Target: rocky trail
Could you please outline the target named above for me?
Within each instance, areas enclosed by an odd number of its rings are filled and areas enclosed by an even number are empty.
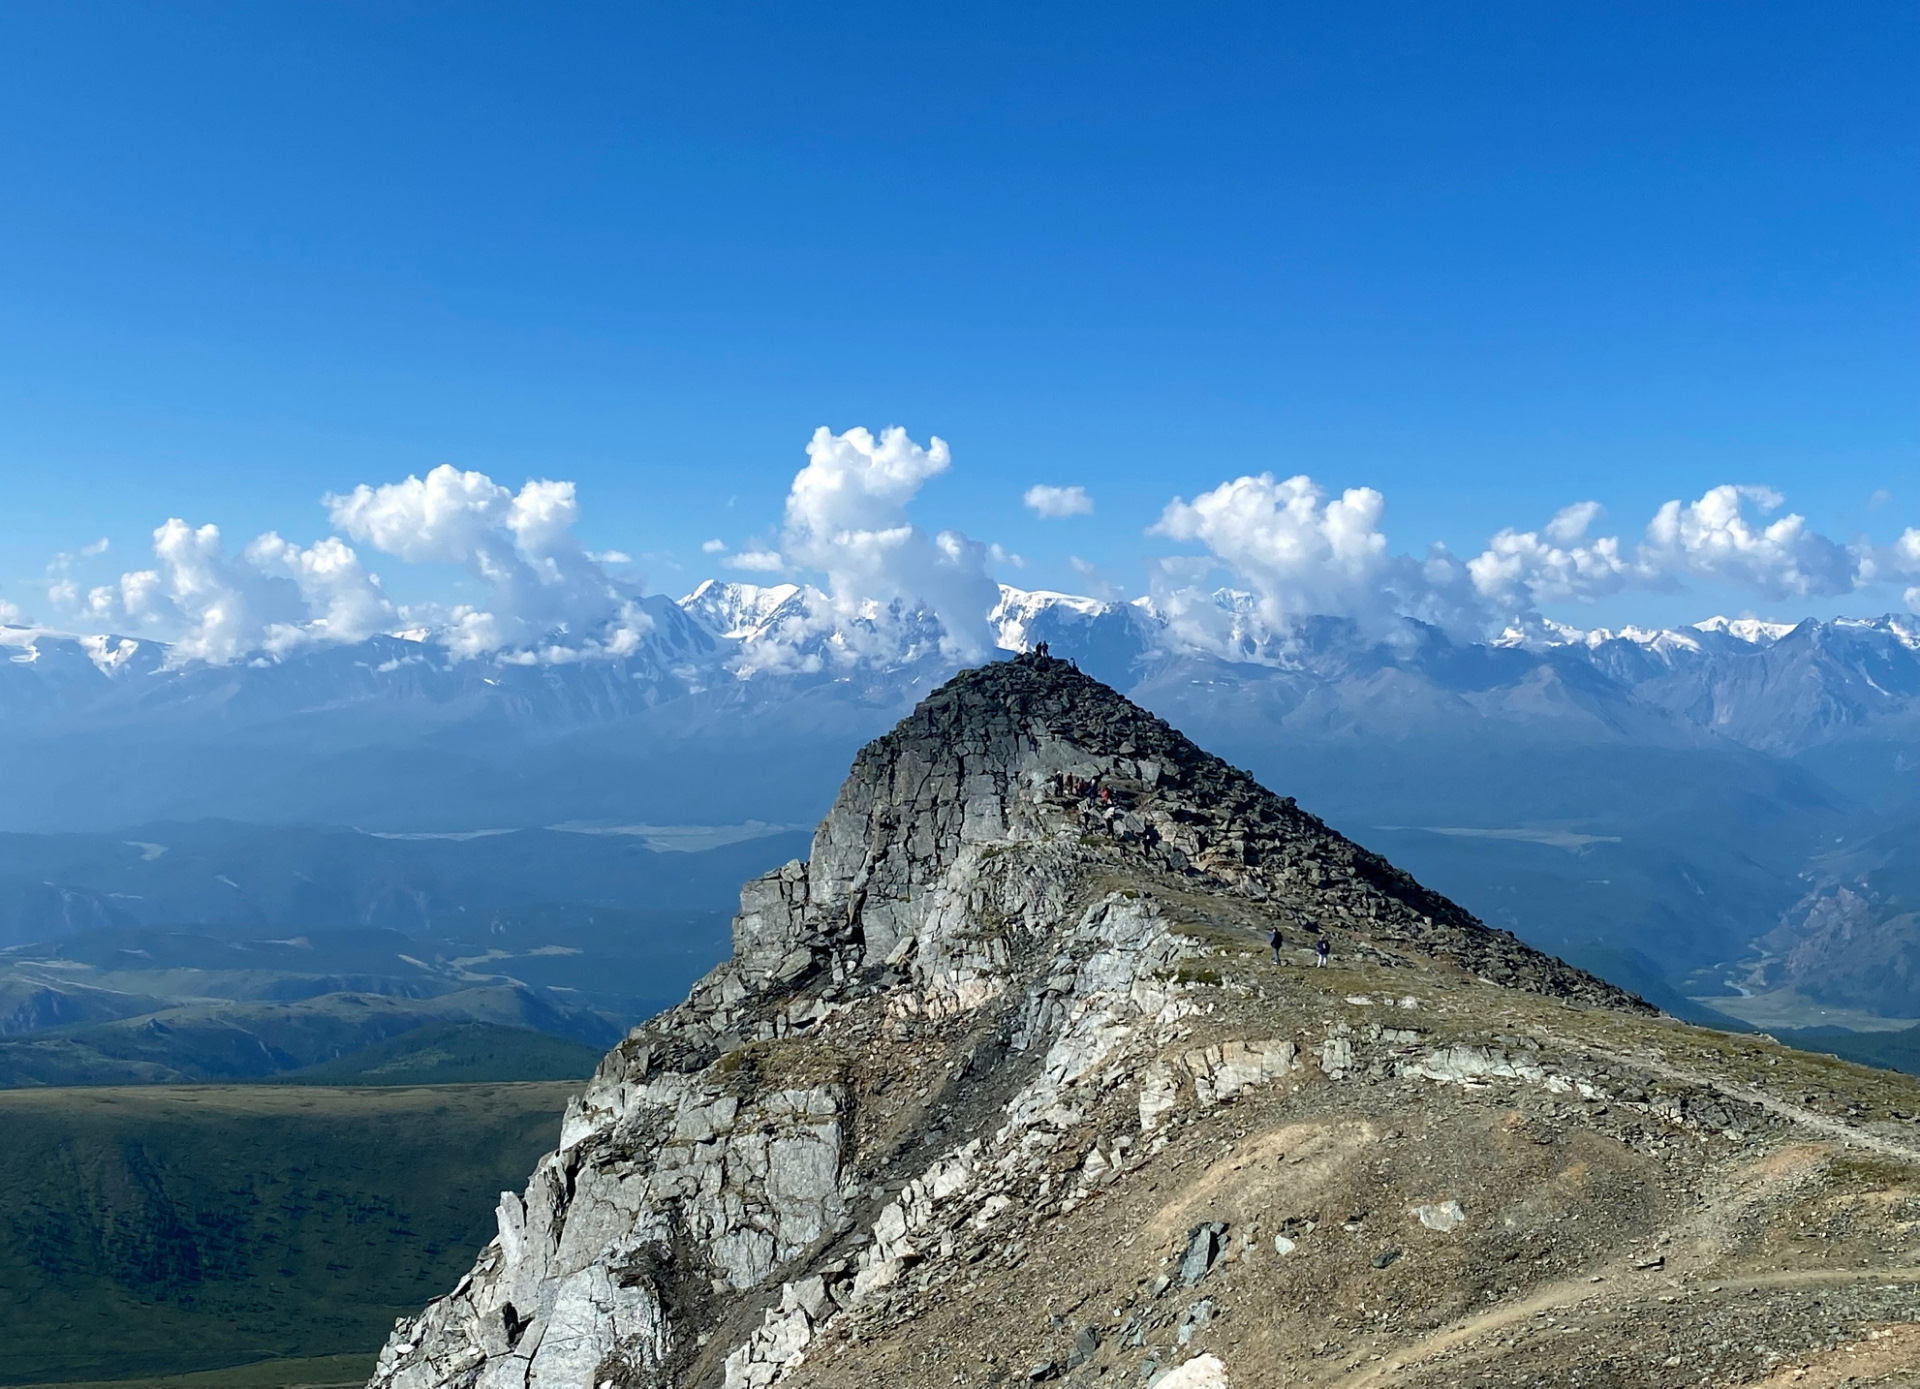
[[[1427,1389],[1819,1383],[1914,1384],[1920,1310],[1920,1154],[1908,1137],[1920,1083],[1744,1037],[1693,1029],[1477,920],[1062,662],[1026,656],[960,675],[859,756],[808,857],[744,887],[733,959],[608,1054],[523,1193],[502,1196],[498,1236],[451,1293],[394,1329],[373,1389],[623,1389],[1064,1384],[1176,1389],[1296,1385]]]
[[[1759,1087],[1742,1085],[1670,1064],[1656,1057],[1642,1056],[1632,1059],[1617,1055],[1612,1058],[1624,1064],[1637,1064],[1656,1076],[1685,1085],[1707,1087],[1740,1104],[1759,1107],[1788,1121],[1839,1141],[1844,1145],[1869,1149],[1899,1160],[1920,1163],[1920,1142],[1867,1131],[1857,1125],[1790,1102]],[[1895,1116],[1911,1123],[1914,1115]]]

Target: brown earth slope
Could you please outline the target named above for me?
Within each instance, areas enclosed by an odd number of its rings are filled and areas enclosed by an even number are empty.
[[[961,675],[860,756],[807,861],[746,886],[732,960],[609,1055],[523,1195],[502,1198],[499,1236],[456,1290],[395,1330],[374,1382],[381,1389],[542,1389],[1066,1383],[1143,1387],[1910,1384],[1920,1380],[1919,1082],[1674,1023],[1633,998],[1485,926],[1063,663],[1027,657]],[[1333,963],[1316,967],[1309,944],[1324,932]]]

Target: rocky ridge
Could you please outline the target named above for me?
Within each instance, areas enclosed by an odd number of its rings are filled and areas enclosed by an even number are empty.
[[[608,1054],[523,1194],[502,1196],[498,1235],[457,1288],[397,1328],[381,1355],[374,1389],[637,1389],[1077,1380],[1187,1388],[1227,1383],[1471,1384],[1474,1365],[1498,1363],[1503,1383],[1683,1384],[1723,1369],[1769,1374],[1793,1355],[1848,1354],[1869,1320],[1911,1316],[1913,1284],[1880,1266],[1920,1215],[1907,1189],[1912,1084],[1672,1025],[1636,998],[1496,932],[1063,662],[1032,655],[961,674],[860,754],[807,859],[745,886],[731,960]],[[1577,1362],[1615,1367],[1590,1380],[1560,1378],[1574,1347],[1542,1300],[1577,1276],[1624,1284],[1759,1256],[1773,1278],[1786,1226],[1769,1201],[1872,1251],[1873,1278],[1777,1314],[1753,1365],[1698,1337],[1739,1311],[1683,1288],[1609,1330],[1585,1312]],[[1736,1084],[1729,1069],[1786,1064],[1796,1091]],[[1316,969],[1305,947],[1324,932],[1334,965]],[[1674,1324],[1651,1359],[1648,1324]]]

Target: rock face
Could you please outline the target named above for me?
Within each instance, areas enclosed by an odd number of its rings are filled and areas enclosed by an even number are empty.
[[[1319,1316],[1343,1323],[1344,1280],[1432,1276],[1458,1289],[1517,1289],[1509,1254],[1463,1243],[1511,1238],[1515,1220],[1495,1220],[1507,1139],[1475,1117],[1433,1148],[1455,1154],[1401,1192],[1387,1162],[1353,1169],[1375,1186],[1344,1186],[1331,1157],[1299,1169],[1262,1223],[1234,1206],[1249,1179],[1227,1181],[1219,1143],[1243,1142],[1261,1114],[1285,1140],[1255,1139],[1246,1162],[1307,1162],[1490,1103],[1597,1107],[1596,1130],[1628,1156],[1760,1139],[1795,1122],[1816,1122],[1578,1044],[1542,1043],[1549,1027],[1631,1047],[1636,1029],[1667,1029],[1642,1001],[1494,931],[1065,663],[1033,655],[963,673],[862,752],[804,862],[746,884],[732,958],[607,1055],[523,1193],[502,1195],[498,1236],[448,1295],[396,1327],[373,1376],[375,1389],[665,1389],[773,1384],[927,1384],[1128,1374],[1130,1384],[1281,1383],[1286,1362],[1270,1339],[1254,1365],[1227,1354],[1258,1312],[1236,1289],[1261,1259],[1319,1283]],[[1666,1197],[1620,1198],[1633,1218],[1586,1226],[1603,1239],[1651,1239]],[[1632,1166],[1589,1155],[1582,1181],[1613,1181]],[[1707,1180],[1693,1148],[1674,1209]],[[1332,943],[1332,965],[1313,963],[1315,938]]]

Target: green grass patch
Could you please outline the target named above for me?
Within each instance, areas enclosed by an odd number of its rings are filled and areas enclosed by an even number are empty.
[[[1911,1185],[1915,1176],[1914,1166],[1890,1157],[1861,1154],[1844,1154],[1829,1161],[1826,1168],[1827,1177],[1836,1185],[1881,1190],[1896,1189]]]
[[[360,1389],[373,1374],[375,1354],[357,1354],[291,1359],[276,1358],[223,1369],[162,1376],[143,1375],[130,1379],[71,1381],[29,1386],[25,1389]]]
[[[567,1080],[586,1081],[598,1064],[603,1052],[579,1043],[523,1029],[480,1023],[450,1023],[423,1027],[337,1060],[274,1078],[277,1084],[408,1086],[441,1084]]]
[[[0,1094],[0,1347],[0,1385],[129,1380],[248,1365],[231,1389],[328,1380],[273,1380],[274,1362],[345,1355],[370,1358],[397,1318],[450,1288],[494,1231],[493,1208],[501,1190],[520,1188],[539,1155],[556,1144],[561,1110],[577,1083],[395,1088],[246,1085],[22,1090]]]

